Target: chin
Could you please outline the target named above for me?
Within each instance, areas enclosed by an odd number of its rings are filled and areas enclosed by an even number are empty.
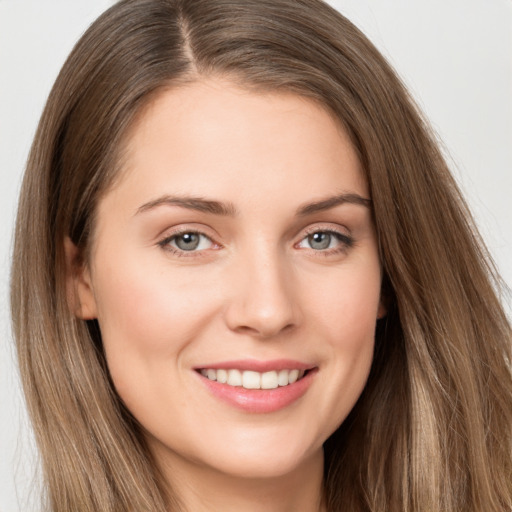
[[[278,479],[292,475],[305,465],[313,465],[313,462],[323,464],[323,452],[321,448],[319,453],[311,454],[285,452],[277,454],[276,452],[265,454],[261,453],[256,457],[247,457],[241,454],[237,456],[225,458],[222,462],[212,469],[235,478],[242,478],[252,480]]]
[[[312,465],[312,460],[323,465],[323,446],[321,440],[314,440],[294,437],[293,433],[288,432],[279,432],[279,435],[271,430],[265,429],[257,433],[249,431],[239,437],[233,436],[227,441],[221,445],[217,444],[220,450],[210,447],[209,455],[207,463],[212,467],[225,474],[248,479],[268,479],[284,477],[307,465]],[[295,429],[295,434],[299,433],[299,429]]]

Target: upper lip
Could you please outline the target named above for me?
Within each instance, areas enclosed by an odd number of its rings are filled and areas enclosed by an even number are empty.
[[[315,365],[289,359],[263,360],[246,359],[244,360],[235,360],[210,363],[195,367],[195,370],[208,369],[236,369],[242,371],[253,371],[261,373],[272,371],[277,371],[287,369],[292,369],[307,370],[315,368]]]

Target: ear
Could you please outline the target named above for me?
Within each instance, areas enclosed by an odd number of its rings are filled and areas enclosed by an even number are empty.
[[[69,308],[74,313],[76,317],[85,320],[89,320],[97,318],[97,312],[96,301],[94,296],[89,267],[83,261],[79,250],[69,237],[66,237],[64,241],[64,247],[66,267],[66,289]]]
[[[380,320],[386,316],[388,309],[386,305],[386,298],[381,295],[379,302],[377,313],[377,320]]]
[[[377,314],[377,320],[383,319],[387,314],[390,308],[391,302],[391,291],[390,293],[391,288],[388,277],[384,275],[381,285],[381,289],[378,307]]]

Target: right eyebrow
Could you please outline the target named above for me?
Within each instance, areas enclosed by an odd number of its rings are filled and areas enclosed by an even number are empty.
[[[164,205],[171,206],[177,206],[188,209],[224,216],[234,216],[238,213],[235,207],[232,203],[226,203],[214,200],[209,200],[201,197],[183,196],[177,196],[163,195],[140,206],[137,210],[135,214],[143,213]]]

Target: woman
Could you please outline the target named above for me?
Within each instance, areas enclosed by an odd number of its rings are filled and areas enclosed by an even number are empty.
[[[510,328],[496,295],[497,279],[436,144],[397,77],[367,39],[343,17],[320,1],[124,0],[100,17],[77,44],[56,82],[41,121],[26,172],[19,208],[12,283],[12,307],[22,378],[41,452],[50,510],[242,510],[459,511],[507,510],[512,506]]]

